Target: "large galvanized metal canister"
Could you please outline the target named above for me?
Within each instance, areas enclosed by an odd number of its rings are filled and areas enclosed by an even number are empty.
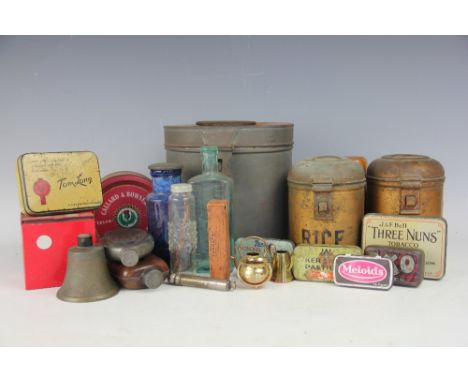
[[[183,165],[182,179],[186,181],[193,176],[201,173],[200,147],[206,145],[218,146],[219,152],[219,170],[234,180],[233,207],[233,231],[236,238],[251,235],[279,238],[285,238],[287,234],[287,193],[286,178],[292,162],[293,124],[289,123],[256,122],[252,121],[201,121],[191,125],[183,125],[165,126],[165,145],[168,161],[179,163]]]
[[[333,156],[323,156],[305,159],[293,166],[288,175],[289,197],[289,236],[294,243],[355,245],[360,245],[360,229],[364,213],[365,187],[366,182],[364,171],[360,164],[348,158]]]
[[[387,155],[375,160],[369,165],[367,175],[368,187],[367,208],[369,212],[397,215],[415,215],[433,217],[441,217],[443,206],[443,184],[445,179],[444,168],[439,162],[427,156],[417,155],[398,154],[396,155]]]

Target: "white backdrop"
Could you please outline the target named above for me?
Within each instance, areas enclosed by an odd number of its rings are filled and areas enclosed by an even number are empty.
[[[0,37],[0,109],[2,197],[2,265],[0,269],[0,297],[3,308],[0,345],[121,344],[315,345],[387,345],[468,344],[466,321],[468,317],[465,244],[464,218],[468,211],[465,155],[468,131],[468,37]],[[222,293],[165,286],[156,291],[122,292],[116,297],[99,303],[80,305],[65,304],[55,299],[55,289],[27,292],[23,289],[19,210],[15,180],[15,159],[23,152],[39,151],[93,150],[99,156],[102,175],[118,170],[132,170],[147,173],[147,164],[165,159],[162,125],[188,123],[206,119],[248,119],[262,121],[289,121],[295,124],[294,162],[313,154],[364,155],[369,161],[388,153],[416,153],[429,155],[439,160],[446,168],[445,216],[449,224],[447,276],[440,282],[425,281],[418,289],[394,288],[389,292],[362,291],[312,283],[270,284],[263,290]],[[182,328],[175,336],[171,330],[155,329],[177,325]],[[362,325],[366,331],[350,333],[348,328]]]

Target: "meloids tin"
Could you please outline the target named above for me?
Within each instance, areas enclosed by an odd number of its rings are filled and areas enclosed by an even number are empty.
[[[425,257],[423,251],[418,249],[410,249],[380,246],[368,246],[364,252],[364,256],[377,256],[390,259],[393,264],[393,279],[394,285],[417,287],[422,281],[424,277]]]
[[[368,188],[367,206],[368,212],[396,215],[415,215],[433,217],[441,217],[443,206],[443,186],[445,178],[444,168],[439,162],[427,156],[419,155],[397,154],[395,155],[387,155],[375,160],[369,165],[367,175]]]
[[[358,257],[350,255],[340,255],[335,258],[333,269],[334,281],[336,285],[359,288],[389,290],[393,284],[393,272],[392,261],[386,258],[372,257]]]
[[[147,230],[147,215],[146,198],[152,190],[152,183],[149,178],[139,173],[127,171],[122,171],[109,174],[102,179],[102,183],[103,201],[100,207],[95,211],[97,230],[99,235],[103,235],[107,232],[115,229],[124,228],[137,228]]]
[[[294,243],[348,245],[360,245],[360,230],[364,209],[366,179],[364,171],[360,164],[350,159],[336,156],[323,156],[305,159],[299,162],[291,169],[288,176],[289,198],[289,236]]]

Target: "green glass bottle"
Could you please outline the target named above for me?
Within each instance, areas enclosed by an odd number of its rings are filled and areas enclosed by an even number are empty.
[[[193,265],[194,272],[203,274],[210,272],[208,249],[208,228],[207,205],[208,201],[215,199],[226,200],[229,202],[229,215],[230,229],[231,255],[233,246],[232,227],[232,204],[233,182],[231,178],[223,174],[218,171],[218,148],[215,146],[203,146],[200,150],[202,158],[202,174],[193,177],[188,181],[192,185],[195,198],[198,240],[197,241],[197,249]]]

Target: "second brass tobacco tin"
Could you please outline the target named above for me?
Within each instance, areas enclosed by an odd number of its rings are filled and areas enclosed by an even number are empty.
[[[369,246],[386,246],[413,249],[419,249],[423,251],[425,255],[425,265],[424,278],[429,279],[440,279],[444,276],[446,267],[447,226],[447,222],[442,218],[431,218],[419,216],[386,215],[382,214],[368,214],[363,218],[362,241],[362,246],[365,248]]]
[[[74,152],[51,152],[27,153],[20,156],[17,160],[17,176],[21,207],[23,211],[29,215],[42,215],[54,213],[67,213],[94,209],[100,206],[102,202],[102,194],[98,160],[95,154],[89,151],[76,151]]]
[[[298,246],[294,249],[293,262],[293,274],[295,279],[305,281],[316,281],[333,282],[333,263],[336,256],[346,254],[350,254],[358,256],[362,255],[361,247],[353,246],[327,245],[309,245],[303,244]]]

